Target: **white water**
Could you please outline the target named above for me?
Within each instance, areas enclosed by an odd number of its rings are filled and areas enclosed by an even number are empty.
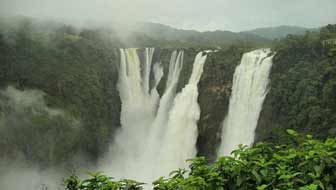
[[[197,101],[198,97],[198,88],[197,86],[203,72],[203,68],[206,58],[206,54],[204,57],[201,52],[196,56],[193,68],[192,74],[187,85],[183,88],[181,93],[180,93],[175,97],[173,106],[169,114],[169,118],[166,130],[162,140],[163,144],[162,149],[160,149],[159,157],[160,163],[165,163],[161,167],[166,172],[171,171],[178,168],[184,168],[187,166],[185,160],[196,156],[196,148],[195,146],[198,134],[197,123],[200,117],[200,108]]]
[[[264,100],[268,91],[267,87],[269,80],[269,75],[272,64],[272,60],[273,56],[270,56],[271,50],[269,49],[258,49],[244,54],[240,64],[235,71],[233,80],[232,93],[230,99],[228,114],[224,120],[222,132],[222,141],[218,153],[219,156],[224,155],[228,155],[241,144],[250,146],[254,141],[255,131]]]
[[[200,113],[199,107],[197,102],[198,94],[197,85],[202,74],[206,56],[200,53],[196,56],[191,77],[188,83],[177,96],[176,89],[180,73],[183,63],[183,51],[172,53],[169,68],[169,72],[167,77],[166,88],[161,98],[159,97],[156,87],[164,73],[159,63],[152,66],[152,57],[154,52],[154,48],[146,48],[144,55],[144,62],[141,63],[136,49],[120,49],[121,61],[119,69],[119,77],[118,88],[122,102],[121,115],[121,129],[117,134],[109,152],[103,160],[102,171],[107,173],[112,176],[120,178],[130,178],[149,183],[163,175],[167,176],[172,169],[176,169],[185,166],[185,160],[193,157],[196,153],[195,147],[197,135],[197,123],[199,119]],[[154,77],[154,85],[150,86],[151,70],[153,68]]]

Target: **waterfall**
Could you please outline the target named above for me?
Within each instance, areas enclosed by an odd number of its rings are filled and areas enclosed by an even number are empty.
[[[144,61],[142,64],[138,54],[138,50],[134,48],[128,49],[120,49],[119,81],[117,85],[122,103],[120,121],[122,126],[119,131],[116,132],[114,140],[107,155],[102,160],[103,164],[100,169],[111,173],[112,176],[119,177],[136,178],[133,172],[147,166],[145,164],[139,165],[138,164],[141,160],[144,147],[144,143],[141,143],[148,132],[148,128],[155,117],[155,111],[159,96],[155,89],[151,89],[149,84],[151,71],[152,57],[154,52],[154,48],[147,48],[144,52]],[[155,75],[155,80],[159,81],[162,75],[159,75],[161,68],[157,64]]]
[[[222,137],[222,141],[218,153],[219,156],[224,155],[228,155],[241,144],[250,146],[254,141],[255,131],[264,100],[268,91],[267,86],[268,86],[270,69],[271,69],[273,56],[270,49],[259,49],[244,54],[240,64],[236,67],[233,79],[232,92],[230,99],[228,114],[227,115],[223,122]]]
[[[152,65],[152,60],[154,52],[154,48],[145,48],[143,61],[140,60],[138,49],[120,49],[120,60],[118,88],[122,104],[121,109],[121,128],[117,133],[111,146],[109,151],[102,160],[101,170],[119,178],[130,178],[149,183],[158,177],[164,175],[168,175],[171,169],[176,169],[185,166],[185,160],[194,156],[196,152],[195,146],[197,137],[197,125],[200,115],[200,109],[197,101],[198,95],[198,91],[197,86],[201,76],[206,57],[201,51],[195,59],[191,76],[188,83],[180,93],[176,94],[176,90],[183,64],[184,55],[184,51],[176,51],[172,52],[169,66],[165,90],[160,98],[156,88],[164,74],[162,66],[159,62]],[[150,79],[154,79],[153,85]]]
[[[185,160],[196,156],[196,149],[195,145],[198,134],[197,123],[200,117],[200,108],[197,101],[198,97],[198,83],[200,79],[203,72],[203,66],[206,60],[206,56],[201,52],[196,55],[193,67],[192,73],[188,83],[176,97],[175,97],[173,105],[169,115],[169,119],[167,125],[167,130],[163,138],[163,147],[158,155],[161,163],[166,163],[162,167],[164,171],[171,171],[177,168],[185,168],[186,164]]]

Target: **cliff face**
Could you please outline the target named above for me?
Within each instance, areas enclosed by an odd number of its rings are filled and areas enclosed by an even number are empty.
[[[209,55],[205,65],[204,72],[199,85],[199,104],[201,108],[201,116],[198,124],[199,128],[199,135],[197,143],[198,153],[199,156],[205,156],[212,160],[216,158],[217,149],[220,143],[221,132],[222,126],[222,122],[228,110],[229,98],[230,98],[233,74],[236,66],[240,61],[242,54],[244,50],[232,47],[232,48],[214,53]]]

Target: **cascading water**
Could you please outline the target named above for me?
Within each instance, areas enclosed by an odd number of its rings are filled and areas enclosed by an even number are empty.
[[[130,178],[149,183],[159,176],[166,175],[173,169],[185,166],[185,160],[194,156],[196,152],[195,147],[197,135],[197,124],[200,114],[200,110],[197,102],[198,94],[197,85],[201,77],[206,57],[202,52],[196,56],[190,80],[180,93],[176,95],[176,89],[181,69],[182,69],[184,55],[183,51],[174,51],[171,56],[165,91],[160,99],[156,88],[163,75],[163,70],[159,63],[152,66],[153,48],[146,48],[144,52],[144,63],[141,62],[136,49],[120,49],[121,60],[119,68],[119,77],[118,88],[120,95],[122,104],[121,115],[121,128],[117,134],[109,152],[103,160],[102,171],[107,171],[113,176],[121,178]],[[152,67],[154,76],[154,85],[150,86],[151,72]]]
[[[145,61],[141,71],[141,64],[136,48],[130,49],[120,49],[120,56],[119,77],[118,88],[122,104],[120,121],[122,126],[121,130],[116,135],[108,157],[108,162],[106,167],[110,169],[116,177],[126,177],[133,178],[138,176],[126,176],[126,174],[133,174],[133,170],[141,170],[143,165],[139,165],[140,160],[144,147],[142,142],[148,131],[147,128],[155,117],[155,109],[159,96],[155,89],[149,90],[149,85],[148,83],[150,75],[151,61],[154,49],[150,48],[146,49],[144,55]],[[111,167],[107,167],[110,165],[111,163]]]
[[[257,124],[264,100],[268,91],[267,87],[269,80],[269,75],[272,64],[272,60],[273,56],[270,49],[258,49],[244,54],[240,64],[235,71],[233,80],[232,93],[230,100],[228,114],[224,120],[222,132],[222,141],[218,153],[219,156],[224,155],[228,155],[241,144],[250,146],[254,141],[255,129]]]
[[[200,108],[197,101],[198,97],[198,83],[200,79],[203,72],[203,67],[207,56],[201,52],[196,55],[193,67],[192,73],[188,83],[182,90],[174,99],[174,103],[169,115],[169,119],[167,125],[167,129],[163,138],[163,147],[158,155],[160,163],[166,163],[162,167],[164,172],[171,171],[177,168],[185,168],[186,164],[185,160],[188,158],[193,158],[196,154],[196,149],[195,145],[198,134],[197,127],[197,123],[200,117]]]
[[[179,77],[183,62],[184,53],[181,50],[178,54],[175,50],[171,56],[168,75],[166,83],[166,87],[165,91],[160,100],[158,109],[157,114],[150,128],[147,141],[146,140],[146,145],[145,152],[144,156],[148,157],[156,157],[159,152],[158,152],[162,146],[162,139],[165,133],[166,128],[166,124],[168,120],[168,115],[173,103],[174,98],[176,93],[176,89],[178,82]],[[154,166],[158,163],[153,163]],[[151,158],[144,158],[149,159]]]

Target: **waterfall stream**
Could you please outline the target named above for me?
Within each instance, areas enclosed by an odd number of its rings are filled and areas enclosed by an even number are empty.
[[[233,79],[232,92],[230,100],[228,113],[223,122],[222,135],[222,141],[218,151],[218,155],[228,155],[241,144],[250,146],[254,141],[255,131],[264,100],[268,91],[269,74],[271,69],[273,56],[270,49],[259,49],[244,54],[240,64],[236,67]]]
[[[122,104],[121,113],[121,127],[115,136],[114,141],[111,146],[109,151],[103,159],[101,169],[106,173],[119,178],[130,178],[145,182],[150,183],[159,176],[168,175],[170,171],[177,168],[186,166],[185,160],[196,155],[196,149],[195,145],[198,134],[197,125],[200,115],[200,109],[197,101],[198,95],[198,90],[197,86],[203,71],[203,66],[207,56],[202,52],[198,53],[195,59],[191,76],[188,83],[177,95],[176,90],[181,70],[183,65],[184,51],[176,51],[172,52],[170,61],[165,90],[160,98],[156,88],[163,75],[163,67],[158,63],[152,64],[154,48],[146,48],[144,52],[144,60],[140,61],[139,50],[132,48],[130,49],[120,49],[120,59],[118,89],[120,94]],[[152,73],[154,76],[154,85],[150,85]]]

